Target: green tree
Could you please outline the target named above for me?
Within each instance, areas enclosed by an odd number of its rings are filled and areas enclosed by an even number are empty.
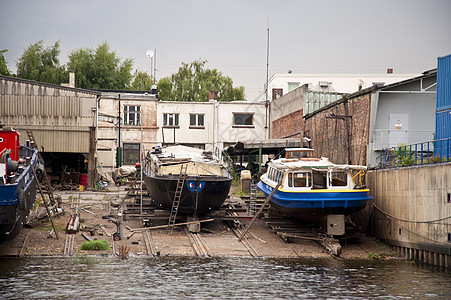
[[[68,69],[75,72],[76,76],[76,86],[80,88],[91,89],[129,89],[131,80],[133,76],[131,72],[133,64],[133,60],[128,58],[123,61],[118,57],[117,57],[115,52],[110,50],[108,43],[104,42],[98,46],[95,50],[86,48],[73,51],[69,56]]]
[[[188,64],[183,62],[177,73],[171,75],[171,76],[160,79],[158,83],[159,98],[163,100],[186,101],[208,101],[209,97],[209,91],[213,90],[217,92],[217,97],[218,101],[223,101],[244,100],[244,87],[234,88],[232,79],[224,75],[216,69],[205,69],[206,60],[197,60]]]
[[[9,50],[5,49],[4,50],[0,50],[0,74],[3,75],[7,76],[11,76],[11,72],[8,69],[6,60],[4,56],[4,52],[5,53]]]
[[[131,85],[131,89],[133,90],[140,91],[147,91],[151,90],[151,80],[150,75],[145,72],[136,70],[133,76],[133,80]]]
[[[62,67],[59,61],[60,47],[59,40],[51,47],[44,48],[43,43],[43,39],[29,46],[24,52],[17,62],[17,77],[27,79],[56,84],[61,84],[61,82],[67,81],[68,74],[64,65]]]

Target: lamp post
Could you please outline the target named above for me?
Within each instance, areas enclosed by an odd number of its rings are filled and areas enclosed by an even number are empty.
[[[152,50],[147,50],[146,54],[147,58],[148,56],[150,60],[150,70],[151,86],[153,82],[152,70],[153,66],[152,68],[153,61],[154,51]]]

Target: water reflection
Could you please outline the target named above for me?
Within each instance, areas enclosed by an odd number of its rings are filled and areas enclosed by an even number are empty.
[[[290,299],[294,298],[305,299],[319,298],[324,299],[369,299],[382,298],[386,299],[451,298],[451,273],[447,270],[431,267],[425,267],[403,262],[351,261],[326,260],[223,258],[218,259],[170,258],[151,259],[143,257],[134,257],[124,261],[110,257],[92,257],[79,259],[36,257],[32,258],[8,259],[0,259],[0,299],[56,298],[63,299],[86,298],[104,298],[189,299],[210,298],[237,299]]]

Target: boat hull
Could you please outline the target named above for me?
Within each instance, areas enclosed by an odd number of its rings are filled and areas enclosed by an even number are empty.
[[[200,177],[188,176],[185,181],[182,191],[180,203],[178,212],[185,214],[201,215],[217,209],[221,207],[228,195],[230,188],[232,179],[225,177]],[[144,180],[149,194],[154,202],[161,207],[167,209],[171,209],[174,198],[178,180],[178,177],[169,175],[165,176],[149,176],[144,173]]]
[[[312,219],[308,216],[329,215],[337,214],[348,215],[354,213],[364,208],[368,200],[374,198],[369,195],[369,190],[364,190],[314,190],[294,192],[289,192],[281,190],[276,191],[270,201],[272,205],[280,212],[286,215],[302,219]],[[258,184],[259,189],[267,196],[273,191],[274,187],[261,181]]]
[[[4,184],[0,185],[0,243],[11,239],[18,235],[26,221],[32,207],[36,199],[37,186],[36,179],[32,172],[31,165],[37,168],[37,150],[28,149],[28,153],[31,158],[30,164],[26,166],[15,184]]]

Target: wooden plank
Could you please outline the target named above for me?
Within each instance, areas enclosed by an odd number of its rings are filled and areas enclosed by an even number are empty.
[[[203,220],[188,222],[172,224],[155,226],[151,227],[147,227],[141,228],[130,229],[130,231],[142,231],[156,229],[166,228],[170,226],[177,226],[193,224],[197,223],[208,222],[214,221],[214,219],[206,219],[208,220]]]

